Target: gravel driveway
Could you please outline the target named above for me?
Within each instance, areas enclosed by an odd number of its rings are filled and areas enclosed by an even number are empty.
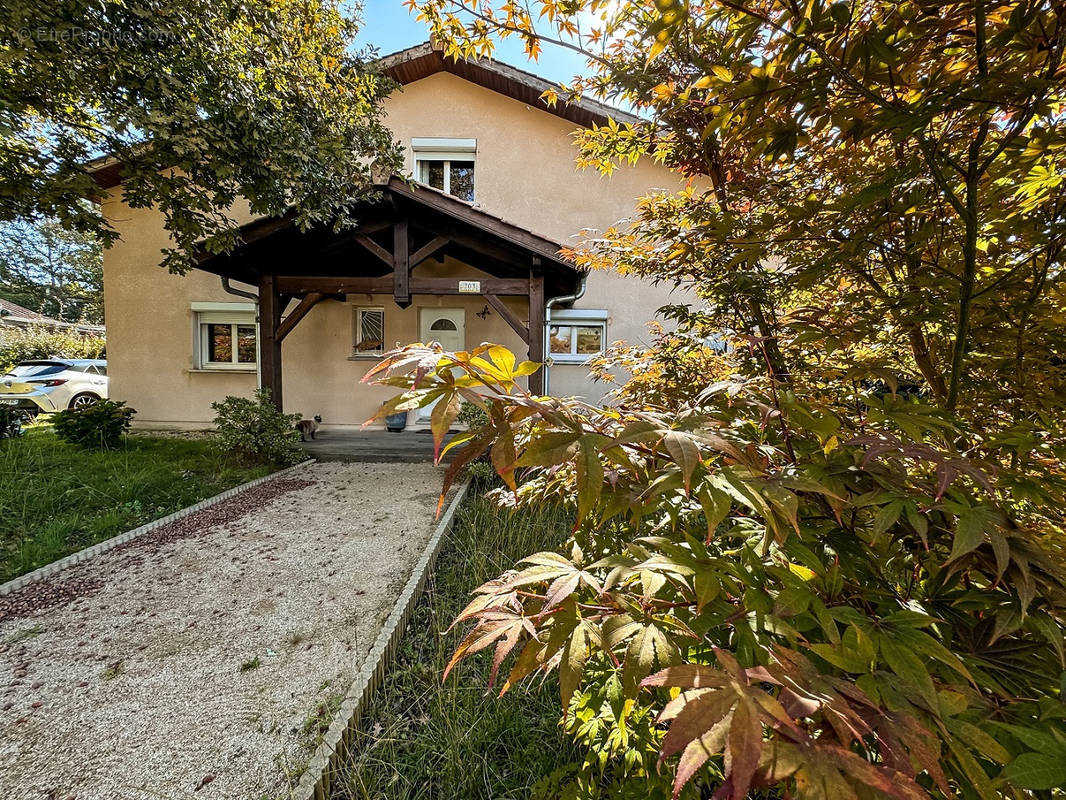
[[[314,464],[268,482],[0,599],[0,797],[15,800],[216,800],[270,800],[287,797],[345,689],[350,684],[430,536],[440,473],[428,464]]]

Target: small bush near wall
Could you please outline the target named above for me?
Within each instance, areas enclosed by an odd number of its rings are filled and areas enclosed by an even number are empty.
[[[471,429],[481,429],[488,425],[489,421],[488,415],[485,410],[473,403],[462,400],[459,413],[456,418],[458,422],[465,425]]]
[[[134,409],[128,408],[123,401],[101,400],[93,404],[57,412],[52,418],[53,427],[58,437],[66,442],[87,448],[114,449],[120,444],[123,435],[129,431],[132,416],[136,413]]]
[[[21,434],[24,415],[24,411],[8,406],[0,406],[0,439],[13,438]]]
[[[72,330],[53,330],[44,326],[37,325],[24,328],[0,328],[0,373],[5,372],[20,361],[45,359],[51,357],[74,358],[100,358],[104,356],[106,341],[104,336],[84,335]]]
[[[298,437],[295,425],[300,415],[283,414],[271,404],[269,390],[258,390],[252,399],[242,397],[228,396],[221,402],[211,403],[216,415],[214,422],[219,436],[219,444],[223,451],[234,456],[243,463],[288,465],[301,461],[301,453],[296,444]]]

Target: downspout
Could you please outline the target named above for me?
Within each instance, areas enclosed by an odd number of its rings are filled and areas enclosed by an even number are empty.
[[[551,310],[557,304],[569,304],[575,302],[584,296],[587,286],[588,272],[582,274],[578,289],[574,294],[557,296],[549,299],[546,303],[545,316],[545,327],[541,334],[543,338],[543,350],[545,354],[544,375],[544,390],[546,395],[550,395],[550,339],[549,334],[551,323]]]
[[[255,319],[257,327],[257,349],[258,351],[258,330],[260,321],[259,306],[259,297],[258,293],[250,292],[234,288],[230,284],[230,278],[222,276],[221,283],[223,290],[230,294],[251,300],[255,305]],[[257,351],[256,363],[256,391],[262,386],[261,376],[261,360]]]

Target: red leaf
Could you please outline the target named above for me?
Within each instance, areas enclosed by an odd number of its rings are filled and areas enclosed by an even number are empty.
[[[671,755],[686,748],[688,744],[709,732],[725,718],[737,701],[737,694],[728,690],[717,690],[700,695],[686,705],[671,723],[661,746],[660,762]]]
[[[710,757],[721,751],[728,728],[727,724],[723,723],[697,739],[689,743],[681,757],[675,775],[672,798],[676,800],[685,785]]]
[[[664,686],[686,688],[717,687],[723,686],[728,682],[726,677],[718,670],[704,665],[694,664],[681,664],[669,667],[645,678],[642,682],[641,686]]]
[[[744,800],[751,785],[752,778],[759,763],[763,742],[763,728],[758,710],[750,698],[742,696],[735,709],[729,731],[727,755],[727,782],[719,789],[720,794],[728,786],[730,800]]]

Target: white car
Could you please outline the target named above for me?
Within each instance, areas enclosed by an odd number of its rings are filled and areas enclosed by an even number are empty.
[[[51,412],[88,405],[108,397],[108,380],[106,374],[106,360],[96,359],[51,359],[21,362],[0,378],[0,405],[15,406],[23,410],[31,417],[41,411]]]

